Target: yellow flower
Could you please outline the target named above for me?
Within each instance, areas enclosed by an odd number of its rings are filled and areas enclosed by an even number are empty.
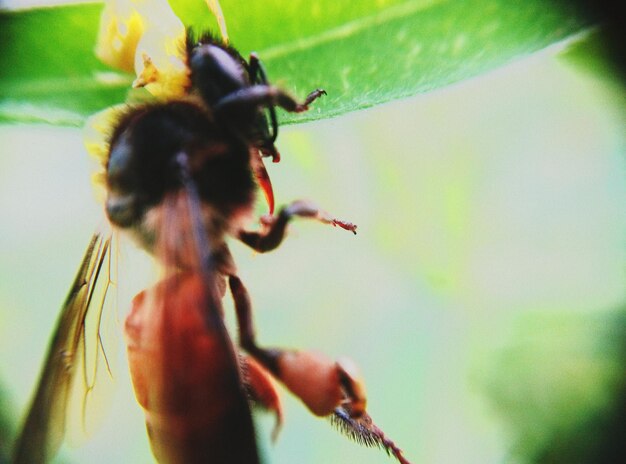
[[[134,87],[144,87],[154,96],[159,99],[179,98],[184,95],[189,85],[189,77],[186,64],[185,49],[185,27],[173,12],[166,0],[112,0],[107,2],[102,14],[96,50],[96,55],[108,65],[130,72],[134,70],[137,77],[133,84]]]
[[[133,72],[136,48],[139,40],[144,31],[144,23],[141,16],[130,1],[110,1],[106,3],[100,19],[100,27],[95,52],[96,56],[104,63],[127,72]]]
[[[113,67],[129,72],[135,72],[137,77],[133,84],[134,87],[144,87],[155,97],[161,99],[179,98],[184,95],[190,83],[186,64],[185,47],[185,27],[174,13],[166,0],[109,0],[105,5],[101,18],[99,33],[95,53],[103,62]],[[224,17],[218,0],[205,0],[207,6],[216,17],[224,43],[229,42]]]
[[[169,100],[183,97],[190,86],[190,78],[186,61],[186,28],[172,10],[167,0],[109,0],[105,4],[101,17],[98,37],[95,52],[99,59],[110,66],[128,72],[133,72],[137,75],[132,87],[143,87],[154,97],[159,100]],[[111,134],[118,120],[125,110],[126,104],[120,104],[106,109],[91,116],[85,124],[85,145],[88,153],[98,160],[101,169],[92,178],[96,191],[96,196],[103,201],[105,196],[105,172]],[[228,41],[224,18],[218,0],[205,0],[208,7],[216,16],[224,43]]]

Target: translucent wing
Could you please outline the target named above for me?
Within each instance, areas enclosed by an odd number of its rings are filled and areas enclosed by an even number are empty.
[[[108,281],[101,297],[96,298],[96,284],[104,269],[110,249],[111,236],[97,233],[92,238],[88,246],[79,269],[60,314],[57,326],[50,344],[35,396],[33,400],[23,428],[16,444],[14,459],[14,464],[34,464],[47,462],[55,454],[64,438],[67,407],[73,380],[77,372],[78,359],[83,353],[82,347],[85,343],[85,319],[90,308],[99,305],[98,312],[102,309],[103,302],[108,286]]]

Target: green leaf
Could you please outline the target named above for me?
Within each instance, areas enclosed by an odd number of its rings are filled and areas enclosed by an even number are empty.
[[[93,52],[95,44],[102,4],[68,6],[0,13],[0,42],[2,49],[0,56],[0,121],[47,122],[63,125],[81,125],[86,116],[110,105],[124,100],[133,76],[120,75],[98,61]]]
[[[558,3],[539,0],[511,3],[505,0],[401,0],[351,2],[290,0],[253,1],[221,0],[231,41],[245,55],[256,50],[264,62],[271,80],[302,98],[310,91],[321,86],[329,92],[310,112],[300,115],[281,114],[282,122],[324,118],[428,91],[477,75],[548,46],[584,30],[592,21],[569,9],[558,7]],[[86,116],[107,106],[124,101],[133,76],[117,72],[98,62],[93,53],[101,5],[85,4],[26,11],[0,13],[0,42],[4,51],[0,56],[0,121],[40,121],[79,126]],[[175,11],[188,26],[216,28],[215,21],[201,0],[171,1]]]

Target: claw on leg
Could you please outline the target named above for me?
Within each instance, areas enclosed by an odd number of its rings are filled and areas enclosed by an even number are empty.
[[[322,89],[316,89],[308,95],[303,103],[297,104],[293,111],[297,113],[304,112],[308,110],[311,103],[323,95],[327,95],[326,91]]]

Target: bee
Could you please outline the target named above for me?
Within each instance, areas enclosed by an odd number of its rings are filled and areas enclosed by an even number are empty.
[[[279,131],[275,108],[301,113],[326,92],[316,88],[301,102],[270,83],[256,54],[245,60],[236,49],[211,35],[187,32],[185,49],[189,78],[184,94],[164,100],[130,105],[120,113],[110,136],[105,161],[105,214],[114,228],[132,237],[140,246],[156,257],[167,273],[159,283],[136,296],[125,324],[129,364],[137,400],[144,410],[152,451],[159,463],[259,463],[250,406],[251,402],[274,411],[280,424],[282,413],[274,383],[277,379],[302,400],[315,415],[332,416],[336,426],[365,445],[380,446],[406,464],[401,450],[376,427],[367,413],[365,390],[354,365],[346,360],[336,362],[318,354],[259,346],[254,328],[250,295],[240,278],[226,240],[230,236],[258,252],[268,252],[282,244],[289,222],[296,217],[313,219],[357,233],[354,224],[334,218],[309,201],[297,200],[275,212],[273,190],[261,158],[281,159],[275,143]],[[31,407],[15,449],[15,464],[48,462],[62,443],[68,392],[75,377],[85,318],[94,305],[94,292],[111,248],[111,237],[97,232],[92,238],[60,315]],[[258,187],[264,192],[270,211],[258,232],[245,229],[245,221],[252,213]],[[234,345],[224,325],[222,299],[228,291],[232,296],[237,317],[238,343]],[[145,69],[150,69],[149,57],[144,57]]]

